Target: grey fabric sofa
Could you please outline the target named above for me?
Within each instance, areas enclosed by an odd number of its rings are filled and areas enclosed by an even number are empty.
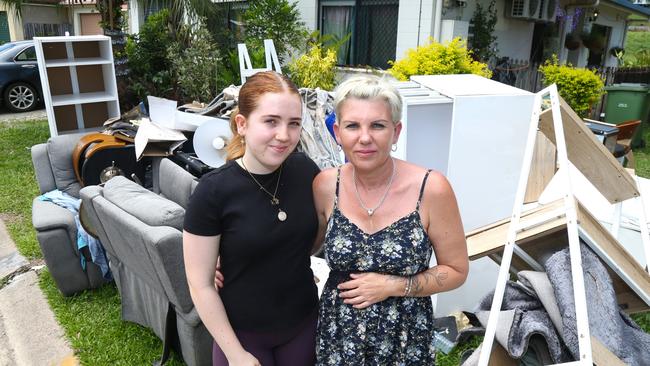
[[[166,353],[170,346],[179,351],[188,365],[212,365],[212,338],[200,319],[191,299],[185,274],[182,250],[182,226],[185,209],[190,195],[197,183],[193,176],[169,160],[154,162],[154,193],[123,177],[115,177],[108,181],[104,187],[91,186],[81,189],[81,195],[88,219],[104,245],[112,272],[121,296],[122,318],[151,328],[157,336],[164,340]]]
[[[34,198],[32,208],[32,221],[37,234],[37,238],[47,266],[58,288],[64,296],[68,296],[83,290],[99,287],[106,282],[103,278],[99,267],[92,263],[88,254],[86,257],[86,270],[82,269],[80,256],[84,255],[77,249],[77,230],[73,213],[65,208]],[[32,160],[39,189],[41,194],[58,189],[79,199],[80,186],[75,177],[72,162],[72,153],[75,146],[82,134],[53,136],[45,143],[34,145],[31,149]]]

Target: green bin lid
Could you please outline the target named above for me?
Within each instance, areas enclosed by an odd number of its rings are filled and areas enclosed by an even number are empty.
[[[631,91],[646,92],[650,91],[649,86],[648,84],[632,83],[623,83],[619,84],[615,84],[608,86],[605,87],[605,90],[610,91]]]

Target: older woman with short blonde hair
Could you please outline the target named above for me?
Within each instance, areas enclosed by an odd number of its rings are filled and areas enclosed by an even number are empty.
[[[397,142],[402,128],[401,120],[402,100],[396,89],[387,82],[375,77],[356,77],[343,82],[336,91],[336,122],[334,128],[336,139],[345,153],[348,163],[338,168],[322,171],[313,182],[314,198],[320,226],[319,237],[324,243],[324,254],[331,271],[320,300],[316,353],[318,365],[431,365],[435,363],[435,350],[433,346],[433,313],[430,295],[451,290],[460,286],[468,275],[468,260],[464,232],[455,196],[450,184],[442,174],[392,157],[391,151]],[[429,267],[432,253],[436,254],[437,266]]]

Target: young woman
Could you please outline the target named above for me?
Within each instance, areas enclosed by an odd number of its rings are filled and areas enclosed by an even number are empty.
[[[287,78],[274,72],[262,72],[250,77],[239,91],[238,110],[232,111],[231,126],[234,136],[229,145],[229,162],[203,177],[192,196],[186,212],[183,239],[184,261],[192,299],[202,320],[214,338],[213,365],[278,365],[313,365],[315,357],[315,333],[317,318],[317,290],[310,267],[309,257],[317,232],[318,222],[314,207],[311,183],[318,172],[317,166],[304,154],[293,152],[299,140],[301,130],[302,108],[298,90]],[[224,280],[224,287],[217,291],[214,285],[215,269],[219,256]]]
[[[396,89],[386,82],[374,77],[358,77],[347,80],[337,88],[335,101],[337,120],[334,126],[337,141],[342,147],[349,162],[339,168],[322,171],[313,182],[315,201],[320,224],[319,237],[324,237],[324,253],[331,271],[320,300],[317,346],[317,365],[434,365],[436,352],[433,346],[433,316],[430,295],[456,288],[465,281],[468,271],[468,260],[464,232],[453,190],[443,174],[391,157],[391,147],[397,142],[401,129],[401,98]],[[433,249],[437,259],[437,266],[428,267]]]

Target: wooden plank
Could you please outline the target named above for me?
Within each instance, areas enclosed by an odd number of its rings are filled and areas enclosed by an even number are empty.
[[[613,353],[602,344],[598,339],[591,335],[592,355],[593,362],[597,366],[625,366],[625,363],[622,361]]]
[[[494,224],[487,225],[487,227],[483,227],[466,234],[468,253],[470,260],[474,260],[495,252],[500,252],[507,239],[507,233],[510,220],[506,219]],[[523,242],[533,239],[539,234],[557,230],[564,225],[565,221],[564,217],[555,219],[543,224],[521,232],[517,236],[517,242]],[[520,223],[524,225],[542,215],[554,210],[562,206],[562,200],[558,200],[523,213]]]
[[[577,207],[579,224],[608,256],[616,263],[617,270],[623,272],[635,282],[642,292],[650,295],[650,276],[618,242],[611,235],[577,200]],[[565,217],[560,217],[518,234],[517,245],[542,265],[554,253],[567,247],[568,243]],[[478,229],[467,235],[468,255],[472,261],[487,255],[500,254],[506,242],[509,220],[503,220],[496,224],[490,225],[489,229],[485,230]],[[612,267],[607,265],[619,306],[628,313],[636,313],[650,310],[650,306],[644,302]],[[522,217],[522,224],[559,207],[564,203],[561,199],[526,213]],[[517,257],[513,256],[512,267],[518,271],[531,269],[528,265]]]
[[[650,276],[639,264],[597,220],[578,202],[578,219],[581,227],[584,228],[601,250],[607,254],[617,266],[617,270],[623,273],[638,286],[639,290],[643,292],[646,296],[650,296]],[[646,309],[650,309],[650,304],[646,304]],[[618,275],[612,279],[622,277]]]
[[[556,150],[555,146],[542,132],[538,131],[537,133],[529,177],[524,202],[528,203],[537,201],[541,194],[553,177],[557,169],[556,158]]]
[[[506,350],[497,342],[495,342],[492,348],[488,365],[501,366],[516,366],[520,364],[518,360],[511,358]]]
[[[560,97],[562,120],[566,139],[568,158],[597,189],[612,203],[620,202],[630,198],[637,197],[639,193],[633,178],[628,174],[613,156],[585,125],[570,107]],[[549,109],[540,114],[540,129],[555,145],[555,138],[552,113]]]

